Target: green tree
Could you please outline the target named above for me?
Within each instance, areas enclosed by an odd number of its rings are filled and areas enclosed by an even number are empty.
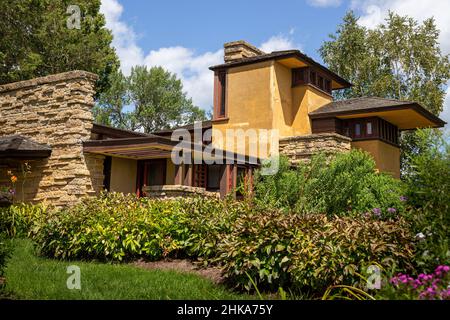
[[[172,128],[191,123],[197,120],[206,120],[205,111],[193,105],[192,101],[183,90],[182,82],[173,74],[160,67],[153,67],[149,69],[144,66],[137,66],[132,69],[130,76],[126,77],[119,71],[110,75],[111,88],[100,95],[98,103],[95,109],[96,122],[131,130],[142,130],[147,133]],[[125,110],[132,106],[132,111]]]
[[[358,19],[351,10],[346,15],[335,34],[330,35],[331,40],[325,42],[319,51],[324,61],[329,68],[353,83],[354,87],[336,93],[336,99],[344,99],[365,96],[377,96],[396,99],[417,101],[437,116],[442,112],[446,91],[446,85],[450,78],[450,63],[448,55],[443,55],[440,49],[438,40],[440,31],[436,27],[433,17],[420,24],[412,18],[400,16],[390,12],[384,23],[373,29],[368,29],[358,24]],[[402,150],[409,152],[418,147],[416,135],[409,133],[404,133],[401,140]],[[405,168],[407,162],[403,152],[402,157],[402,167]]]
[[[115,51],[111,46],[112,38],[111,32],[105,28],[105,20],[103,15],[99,13],[100,5],[100,0],[79,0],[75,1],[63,0],[3,0],[0,12],[0,84],[29,79],[35,77],[78,69],[94,72],[100,76],[98,84],[98,91],[104,90],[108,85],[108,75],[118,67],[119,63]],[[67,22],[72,13],[68,11],[69,5],[77,5],[80,9],[81,16],[80,23],[80,29],[68,27]]]

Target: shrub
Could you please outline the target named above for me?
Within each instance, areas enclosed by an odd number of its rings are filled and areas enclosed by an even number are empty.
[[[281,159],[280,171],[275,176],[262,176],[257,173],[255,193],[256,197],[255,201],[262,206],[269,204],[270,206],[283,209],[287,211],[292,210],[299,213],[324,213],[330,216],[337,215],[341,216],[361,214],[378,208],[384,216],[389,217],[396,213],[404,211],[403,204],[400,198],[403,194],[403,187],[401,182],[386,174],[376,173],[375,163],[370,154],[356,149],[348,153],[339,153],[331,157],[321,154],[314,156],[309,163],[300,164],[297,169],[292,170],[287,163],[286,159]]]
[[[44,204],[33,205],[29,204],[19,204],[4,208],[0,208],[0,231],[6,234],[7,236],[12,238],[17,237],[26,237],[31,233],[34,226],[40,223],[45,218],[48,211],[49,211],[49,207]]]
[[[418,140],[418,148],[407,155],[409,170],[404,174],[407,187],[408,204],[413,208],[405,215],[411,222],[414,233],[417,234],[417,242],[416,263],[419,268],[430,273],[437,265],[450,264],[450,146],[447,139],[437,130],[419,130],[417,134]]]
[[[292,254],[294,250],[291,246],[296,227],[302,223],[298,215],[283,213],[279,211],[264,212],[260,211],[250,211],[241,213],[232,225],[229,233],[224,233],[218,245],[218,253],[215,262],[221,265],[227,280],[240,288],[251,289],[252,285],[250,278],[254,280],[258,288],[273,290],[290,283],[290,277],[288,273],[288,269],[292,262]]]
[[[0,233],[0,279],[4,274],[4,273],[6,266],[7,259],[10,257],[11,252],[11,248],[6,238],[3,234]],[[0,290],[1,288],[1,282],[0,284]]]
[[[411,266],[410,261],[412,257],[412,236],[409,231],[407,223],[402,219],[385,221],[372,217],[363,218],[331,217],[319,214],[304,215],[288,214],[278,211],[267,212],[255,211],[239,215],[229,234],[224,234],[218,246],[217,262],[221,264],[227,279],[239,287],[248,289],[252,287],[249,277],[253,279],[259,288],[272,290],[281,287],[293,286],[303,291],[322,290],[331,285],[340,284],[356,284],[362,279],[357,275],[374,262],[384,266],[396,265],[401,269],[407,269]]]
[[[358,273],[363,274],[369,265],[378,264],[383,267],[390,267],[395,266],[401,270],[411,269],[411,261],[413,252],[412,239],[408,224],[402,219],[384,221],[373,217],[361,218],[336,217],[330,218],[324,215],[307,215],[302,220],[299,230],[295,235],[292,245],[296,249],[292,258],[293,262],[289,270],[292,275],[295,285],[301,288],[311,288],[317,290],[323,290],[328,286],[340,284],[354,285],[359,283],[361,279]]]
[[[157,260],[167,256],[179,257],[187,256],[195,258],[200,256],[206,260],[215,254],[216,244],[221,235],[228,227],[230,220],[242,204],[224,202],[217,199],[180,199],[165,201],[154,199],[142,198],[138,199],[133,195],[125,195],[117,193],[108,193],[96,198],[87,198],[80,204],[61,212],[55,212],[49,215],[44,223],[34,230],[34,238],[40,246],[44,254],[58,258],[67,258],[96,259],[117,261],[141,258],[152,260]]]

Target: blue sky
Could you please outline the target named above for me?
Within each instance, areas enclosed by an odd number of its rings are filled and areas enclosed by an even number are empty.
[[[441,31],[441,46],[444,53],[450,53],[450,0],[286,0],[281,2],[265,0],[235,0],[219,1],[213,0],[167,1],[133,0],[102,0],[101,11],[105,14],[107,25],[113,32],[115,46],[120,59],[123,72],[127,75],[133,65],[162,66],[174,73],[183,81],[184,89],[197,105],[206,110],[211,108],[213,87],[212,74],[207,67],[223,62],[223,43],[236,40],[245,40],[267,51],[297,48],[320,62],[320,57],[317,51],[330,33],[334,32],[347,11],[353,9],[361,18],[359,23],[371,28],[381,23],[389,10],[421,20],[434,16]],[[441,116],[450,123],[450,90],[447,94],[446,109]]]

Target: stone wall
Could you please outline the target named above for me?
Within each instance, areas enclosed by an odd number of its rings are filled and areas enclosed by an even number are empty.
[[[148,186],[143,188],[143,193],[144,191],[145,196],[152,198],[169,199],[180,197],[193,196],[203,196],[207,197],[220,198],[220,192],[211,192],[207,191],[203,188],[187,186],[183,185],[164,185],[162,186]]]
[[[26,177],[23,191],[21,185],[20,163],[16,163],[16,168],[11,168],[18,171],[18,200],[24,200],[28,202],[38,202],[46,200],[59,207],[76,203],[84,196],[96,194],[103,186],[103,157],[83,153],[82,141],[90,139],[93,122],[92,109],[94,105],[94,86],[97,76],[83,71],[73,71],[0,86],[0,136],[15,135],[22,135],[30,138],[37,142],[47,144],[53,149],[50,157],[44,160],[30,161],[32,173]]]
[[[301,162],[308,161],[312,155],[320,152],[331,153],[351,151],[351,143],[352,139],[335,133],[322,133],[320,134],[315,134],[291,137],[280,139],[279,146],[280,154],[287,156],[289,158],[292,165],[296,165]]]
[[[264,54],[266,53],[245,41],[241,40],[239,41],[229,42],[224,44],[224,61],[227,63],[235,61],[240,59],[252,57]]]

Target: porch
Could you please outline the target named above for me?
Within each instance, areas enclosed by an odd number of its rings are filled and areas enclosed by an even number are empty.
[[[193,196],[198,195],[202,196],[223,198],[231,193],[234,197],[241,197],[243,192],[238,186],[242,185],[247,190],[251,190],[253,184],[252,180],[254,169],[258,164],[257,159],[227,153],[226,157],[221,161],[213,162],[205,156],[204,150],[205,146],[188,143],[183,149],[178,147],[179,142],[158,136],[104,140],[93,140],[84,142],[84,152],[104,156],[104,189],[114,192],[134,193],[141,197],[170,198],[184,196]],[[172,152],[186,152],[189,156],[189,160],[178,165],[173,162],[171,156]],[[214,155],[218,154],[222,150],[215,150]]]

